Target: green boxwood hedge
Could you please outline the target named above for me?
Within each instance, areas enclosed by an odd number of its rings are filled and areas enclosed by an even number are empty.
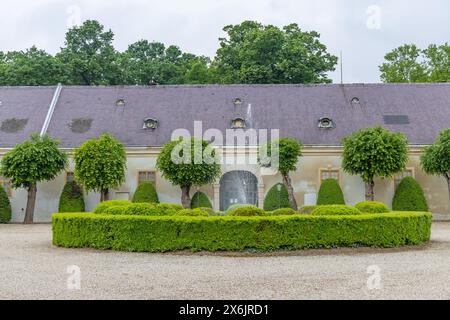
[[[59,204],[59,213],[70,212],[85,212],[85,205],[83,193],[82,189],[76,182],[72,181],[66,183],[61,194]]]
[[[98,214],[106,213],[105,212],[106,210],[111,207],[122,206],[128,206],[132,204],[133,203],[127,200],[108,200],[110,201],[105,201],[100,203],[94,210],[93,213]]]
[[[264,202],[264,210],[269,211],[273,211],[282,208],[291,208],[291,206],[289,202],[288,193],[287,189],[285,185],[281,183],[274,185],[269,191],[266,196]],[[280,189],[280,191],[277,190]]]
[[[323,206],[317,206],[317,208],[313,210],[311,214],[317,216],[338,215],[360,215],[363,213],[354,207],[343,205],[325,205]]]
[[[159,200],[157,192],[154,185],[155,184],[150,181],[142,181],[138,186],[133,196],[132,202],[135,203],[159,203]]]
[[[123,216],[69,213],[53,215],[53,244],[62,247],[108,249],[143,252],[162,252],[184,250],[199,251],[203,250],[214,251],[224,250],[231,251],[240,251],[249,249],[261,251],[306,249],[311,248],[356,247],[396,247],[404,245],[416,245],[430,240],[431,213],[402,213],[374,214],[350,216],[302,216],[252,217],[185,217],[175,216],[169,217]]]
[[[367,201],[359,203],[354,207],[364,213],[386,213],[390,212],[389,208],[383,203],[374,201]]]
[[[209,215],[209,213],[199,208],[194,208],[196,209],[185,209],[178,212],[177,213],[176,215],[179,216],[189,216],[193,217],[198,216],[208,217]]]
[[[424,211],[428,211],[428,205],[422,188],[414,178],[410,177],[407,177],[402,180],[397,189],[394,196],[393,201],[393,210],[400,211],[416,211],[420,212]]]
[[[327,179],[322,182],[319,190],[318,195],[317,205],[345,205],[344,195],[338,182],[334,179]]]
[[[191,207],[192,209],[201,208],[213,208],[212,204],[206,194],[202,192],[196,192],[192,198],[191,203]]]
[[[282,208],[275,210],[271,212],[268,212],[268,215],[275,216],[292,215],[298,214],[298,212],[290,208]]]
[[[264,211],[264,210],[252,205],[246,205],[248,206],[239,207],[231,212],[229,215],[232,216],[264,216],[268,214]]]
[[[170,216],[177,215],[183,208],[182,206],[173,204],[168,204],[138,203],[134,203],[112,200],[107,203],[103,203],[100,209],[96,208],[95,214],[118,215],[123,215],[156,216]]]
[[[0,223],[8,223],[11,219],[11,207],[10,202],[8,196],[2,186],[0,186]]]
[[[299,209],[299,214],[306,215],[308,215],[312,213],[318,206],[316,205],[312,205],[308,206],[303,206],[303,207]]]

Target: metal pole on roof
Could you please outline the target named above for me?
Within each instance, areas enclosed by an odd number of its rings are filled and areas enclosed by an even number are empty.
[[[340,53],[340,63],[341,79],[341,84],[343,84],[343,54],[341,50]]]
[[[61,83],[59,83],[56,88],[46,117],[41,131],[40,134],[41,137],[45,135],[47,132],[54,111],[57,103],[58,102],[62,87]]]

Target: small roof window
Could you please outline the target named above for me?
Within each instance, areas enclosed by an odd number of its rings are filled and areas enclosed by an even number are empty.
[[[116,106],[121,107],[125,106],[126,102],[124,99],[119,99],[117,100],[116,101]]]
[[[354,97],[351,99],[351,103],[354,104],[360,104],[360,99],[358,97]]]
[[[242,105],[243,102],[241,98],[237,98],[234,100],[234,104],[237,106],[238,105]]]
[[[334,122],[331,118],[325,117],[320,119],[319,119],[318,123],[318,127],[322,129],[332,129],[336,127]]]
[[[231,128],[234,129],[245,129],[247,125],[245,120],[241,118],[235,118],[237,119],[233,119],[231,123]]]
[[[159,124],[158,120],[151,118],[146,118],[148,119],[144,119],[143,124],[143,129],[148,130],[154,130],[158,128]]]

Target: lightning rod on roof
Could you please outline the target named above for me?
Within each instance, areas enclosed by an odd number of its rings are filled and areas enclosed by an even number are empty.
[[[341,84],[343,84],[343,54],[341,49],[340,54],[340,70]]]

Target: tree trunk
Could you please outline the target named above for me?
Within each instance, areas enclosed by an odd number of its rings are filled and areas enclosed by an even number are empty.
[[[283,182],[287,189],[288,193],[289,202],[292,209],[297,210],[298,210],[298,208],[297,203],[295,199],[294,190],[292,184],[291,177],[290,179],[289,174],[282,174],[283,178]]]
[[[34,211],[35,207],[36,197],[37,191],[37,187],[36,183],[32,183],[28,188],[27,204],[26,209],[24,221],[24,224],[33,224]]]
[[[109,190],[107,189],[105,189],[101,191],[101,197],[100,201],[102,202],[110,200],[109,199]]]
[[[374,189],[375,184],[373,180],[371,180],[371,182],[365,184],[366,193],[365,195],[366,201],[373,201],[375,200]]]
[[[449,201],[450,199],[450,174],[447,174],[446,178],[447,178],[448,189],[449,195]]]
[[[182,194],[181,199],[182,205],[185,209],[189,209],[191,208],[191,204],[190,191],[191,186],[183,186],[182,188],[181,186]]]

